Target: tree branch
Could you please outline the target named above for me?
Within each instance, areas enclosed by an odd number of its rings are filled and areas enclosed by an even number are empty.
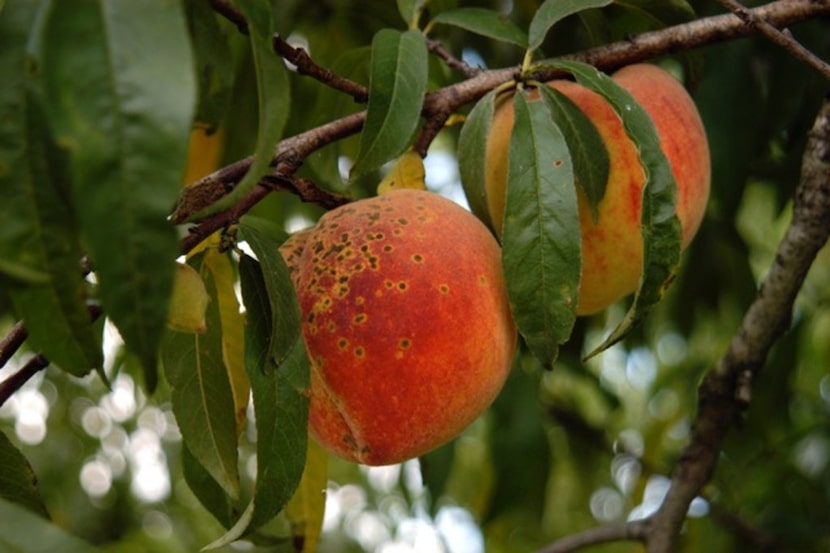
[[[713,475],[723,442],[729,430],[737,424],[750,402],[752,383],[762,367],[772,346],[789,328],[794,302],[813,261],[830,236],[830,94],[823,103],[810,132],[803,158],[801,180],[796,190],[792,218],[784,237],[779,244],[773,264],[726,352],[712,369],[707,372],[699,388],[698,411],[692,427],[690,441],[683,450],[673,472],[669,490],[659,509],[646,519],[625,524],[599,527],[562,539],[539,553],[566,553],[590,545],[611,541],[638,540],[646,544],[648,553],[670,553],[676,550],[681,528],[686,518],[689,506]]]
[[[729,429],[736,424],[746,408],[751,397],[751,384],[764,363],[771,346],[789,327],[793,305],[798,292],[816,255],[826,242],[830,233],[830,97],[824,102],[809,136],[803,160],[801,180],[796,192],[791,223],[778,248],[775,260],[727,351],[712,370],[707,373],[699,389],[698,413],[692,429],[690,442],[685,448],[673,472],[671,486],[662,505],[651,518],[652,526],[648,534],[648,553],[667,553],[675,550],[678,536],[690,503],[710,479],[715,469],[721,445]]]
[[[564,537],[550,545],[538,551],[538,553],[570,553],[591,546],[620,541],[644,541],[649,529],[649,520],[639,520],[621,524],[601,526]]]
[[[793,38],[789,32],[780,30],[752,12],[736,0],[719,0],[719,2],[749,25],[756,29],[761,34],[788,51],[796,58],[823,75],[826,79],[830,80],[830,65],[819,58]]]
[[[634,36],[627,40],[564,56],[563,58],[585,62],[605,71],[611,71],[622,66],[670,53],[746,36],[756,31],[754,27],[732,13],[695,20],[688,23]],[[504,69],[483,71],[468,79],[432,92],[426,96],[422,113],[427,121],[427,130],[418,141],[419,149],[425,151],[427,139],[434,138],[434,131],[449,114],[478,99],[497,86],[518,76],[518,66]],[[229,192],[246,172],[252,160],[250,156],[222,169],[185,188],[172,218],[174,224],[183,222]],[[772,25],[783,26],[815,17],[830,15],[830,0],[777,0],[748,12]],[[316,135],[318,147],[304,150],[306,156],[316,149],[360,130],[366,113],[360,112],[332,122],[287,140],[299,140],[308,135]],[[545,68],[532,76],[539,80],[548,80],[560,76],[560,72]],[[238,207],[250,207],[256,204],[251,196],[241,201]],[[285,148],[283,140],[279,146],[274,161],[274,166]],[[337,135],[326,139],[321,135],[334,131]],[[254,190],[250,195],[263,198],[261,191]],[[215,6],[224,2],[212,0]],[[302,161],[302,157],[297,160],[297,168]],[[431,118],[438,120],[430,125]]]

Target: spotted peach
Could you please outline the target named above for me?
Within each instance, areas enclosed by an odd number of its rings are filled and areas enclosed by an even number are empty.
[[[515,353],[517,334],[509,309],[497,242],[482,223],[463,208],[433,193],[417,190],[395,190],[377,197],[357,201],[326,213],[304,239],[304,248],[297,262],[296,283],[302,315],[302,332],[311,361],[311,396],[309,422],[311,434],[328,450],[348,460],[373,465],[390,464],[418,456],[451,440],[490,406],[503,385]],[[291,248],[282,250],[287,258]]]

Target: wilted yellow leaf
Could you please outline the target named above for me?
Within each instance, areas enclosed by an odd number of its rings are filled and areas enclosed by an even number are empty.
[[[425,171],[423,161],[420,155],[413,150],[409,150],[399,157],[393,168],[385,177],[378,186],[377,193],[380,195],[392,190],[407,188],[412,189],[425,190]]]

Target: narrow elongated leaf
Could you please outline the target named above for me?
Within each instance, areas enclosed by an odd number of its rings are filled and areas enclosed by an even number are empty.
[[[641,225],[644,259],[643,275],[633,303],[623,320],[602,344],[589,355],[593,355],[609,347],[621,339],[646,316],[652,307],[661,299],[678,268],[681,248],[681,226],[676,214],[677,185],[667,159],[660,146],[659,136],[649,115],[631,96],[611,79],[588,65],[576,62],[560,62],[556,66],[571,72],[579,83],[603,95],[621,116],[625,130],[638,149],[645,175],[642,203]]]
[[[0,551],[15,553],[50,553],[58,551],[62,553],[99,553],[98,549],[33,513],[24,507],[0,498]]]
[[[553,88],[545,86],[540,88],[541,95],[563,134],[568,145],[573,163],[576,182],[584,191],[595,221],[598,215],[597,208],[605,193],[609,171],[609,158],[607,149],[594,124],[568,97]]]
[[[194,63],[198,89],[198,99],[195,119],[205,125],[211,131],[215,131],[224,116],[232,88],[234,78],[232,57],[226,36],[218,23],[215,12],[207,2],[191,0],[184,3],[194,52]]]
[[[378,168],[384,163],[397,157],[407,148],[417,127],[427,84],[428,68],[427,49],[423,35],[415,30],[402,32],[384,28],[375,35],[372,45],[370,86],[366,120],[361,138],[359,152],[350,174],[353,179]]]
[[[36,514],[48,519],[49,515],[37,488],[37,478],[31,466],[21,452],[15,447],[4,433],[0,432],[0,498],[13,502],[26,508]]]
[[[606,6],[610,4],[613,0],[546,0],[535,13],[530,25],[529,34],[529,48],[534,51],[541,45],[551,27],[566,17],[575,13],[591,8],[596,8]]]
[[[249,382],[245,372],[244,349],[244,318],[241,314],[235,290],[236,279],[231,261],[227,254],[220,253],[217,248],[208,248],[205,252],[205,265],[210,272],[216,287],[216,297],[222,336],[222,353],[224,365],[227,371],[233,395],[237,427],[240,431],[246,419],[246,414],[250,392]]]
[[[173,410],[181,432],[184,443],[196,459],[231,498],[238,499],[240,491],[237,464],[237,437],[234,401],[227,370],[223,361],[221,320],[219,313],[216,284],[211,274],[203,265],[203,253],[188,261],[202,274],[211,300],[206,311],[207,331],[201,334],[194,334],[169,331],[161,347],[161,355],[166,377],[172,387]]]
[[[179,3],[165,0],[149,0],[138,3],[131,0],[79,0],[75,2],[52,2],[45,25],[42,65],[50,119],[56,126],[59,142],[70,151],[74,196],[81,228],[93,262],[104,308],[119,330],[127,346],[140,359],[150,382],[155,380],[157,351],[163,332],[172,285],[177,243],[173,228],[166,218],[180,187],[195,96],[191,54],[184,17]]]
[[[297,553],[314,553],[317,549],[321,533],[325,509],[326,491],[328,479],[328,459],[329,455],[315,440],[308,440],[308,447],[306,455],[306,462],[301,481],[294,495],[286,506],[285,513],[291,525],[291,529],[294,545],[301,544],[301,549]]]
[[[458,153],[459,169],[463,188],[472,212],[489,226],[493,228],[488,209],[485,181],[486,153],[486,145],[495,108],[496,91],[491,91],[477,102],[469,114],[460,132],[458,144]]]
[[[580,273],[580,231],[577,200],[571,159],[562,133],[554,123],[545,103],[540,101],[527,101],[528,92],[522,91],[514,96],[515,120],[509,146],[508,179],[503,238],[503,261],[511,307],[519,329],[532,352],[546,367],[555,359],[559,345],[569,337],[574,323]]]
[[[306,394],[309,384],[309,365],[304,343],[299,336],[295,337],[286,357],[279,364],[268,352],[273,351],[272,312],[281,302],[275,302],[268,285],[273,276],[263,272],[258,262],[245,255],[239,264],[243,298],[248,315],[246,334],[246,366],[252,389],[256,416],[257,440],[257,476],[249,521],[245,520],[243,525],[238,524],[229,534],[243,533],[261,526],[281,511],[294,493],[302,477],[307,441],[308,398]],[[279,281],[282,293],[294,298],[294,293],[286,272]],[[279,256],[275,243],[270,256]],[[299,326],[298,312],[294,323]],[[284,336],[276,339],[286,340]]]
[[[256,148],[254,154],[254,160],[244,177],[231,192],[209,207],[192,216],[191,219],[199,219],[234,205],[254,187],[268,170],[277,145],[289,115],[290,103],[290,87],[286,66],[273,50],[272,41],[274,30],[273,18],[268,4],[257,0],[236,0],[235,5],[245,17],[248,24],[248,33],[255,69],[257,86],[258,123]]]
[[[65,160],[53,143],[49,127],[38,97],[33,93],[29,93],[25,107],[27,148],[24,163],[9,192],[22,195],[19,207],[26,208],[16,216],[26,218],[33,224],[26,244],[50,278],[46,283],[11,288],[11,296],[16,315],[25,321],[31,344],[61,368],[77,376],[82,376],[94,368],[101,368],[103,361],[100,339],[96,334],[84,301],[85,287],[80,267],[81,252],[73,208],[69,203],[69,190]]]
[[[27,176],[28,156],[26,145],[27,135],[27,109],[29,82],[33,77],[26,47],[30,32],[37,14],[37,4],[30,2],[12,2],[0,14],[0,73],[3,77],[3,84],[0,88],[0,119],[3,123],[0,127],[0,187],[3,191],[4,199],[0,204],[0,276],[30,282],[46,282],[49,278],[36,248],[30,248],[30,237],[34,234],[35,220],[30,215],[31,207],[28,195],[31,191],[32,181]]]
[[[440,13],[430,21],[429,26],[444,24],[461,28],[476,34],[500,41],[517,45],[521,47],[526,47],[528,43],[528,37],[521,29],[503,15],[493,10],[473,7],[464,7],[445,11]]]
[[[241,238],[248,243],[259,261],[267,292],[266,298],[271,303],[268,312],[271,318],[267,327],[270,331],[267,354],[279,365],[288,355],[300,337],[300,312],[295,293],[291,282],[288,268],[279,252],[279,243],[270,237],[268,233],[255,226],[255,219],[245,218],[239,228]]]
[[[184,477],[190,489],[205,508],[226,528],[231,528],[235,519],[232,499],[203,466],[194,456],[186,446],[182,450],[182,469]]]

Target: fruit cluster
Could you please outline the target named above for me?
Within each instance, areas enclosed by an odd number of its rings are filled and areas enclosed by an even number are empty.
[[[344,458],[366,464],[388,464],[418,456],[454,438],[492,403],[507,377],[517,347],[517,331],[510,312],[497,240],[475,216],[448,200],[427,191],[404,189],[348,204],[325,214],[314,228],[290,238],[280,249],[292,273],[302,314],[302,333],[311,362],[311,397],[309,423],[312,435],[327,449]],[[562,80],[549,83],[570,98],[595,125],[609,153],[609,177],[605,193],[593,215],[583,192],[578,190],[583,261],[577,314],[595,313],[635,290],[642,273],[643,250],[640,229],[644,175],[636,146],[627,136],[621,120],[603,97],[576,83]],[[677,212],[682,228],[682,247],[687,245],[699,226],[709,193],[709,154],[705,132],[693,101],[680,83],[655,65],[636,65],[622,69],[612,77],[650,114],[678,185]],[[513,124],[512,100],[505,96],[496,107],[487,144],[485,186],[490,219],[499,235],[504,210],[510,136]]]

